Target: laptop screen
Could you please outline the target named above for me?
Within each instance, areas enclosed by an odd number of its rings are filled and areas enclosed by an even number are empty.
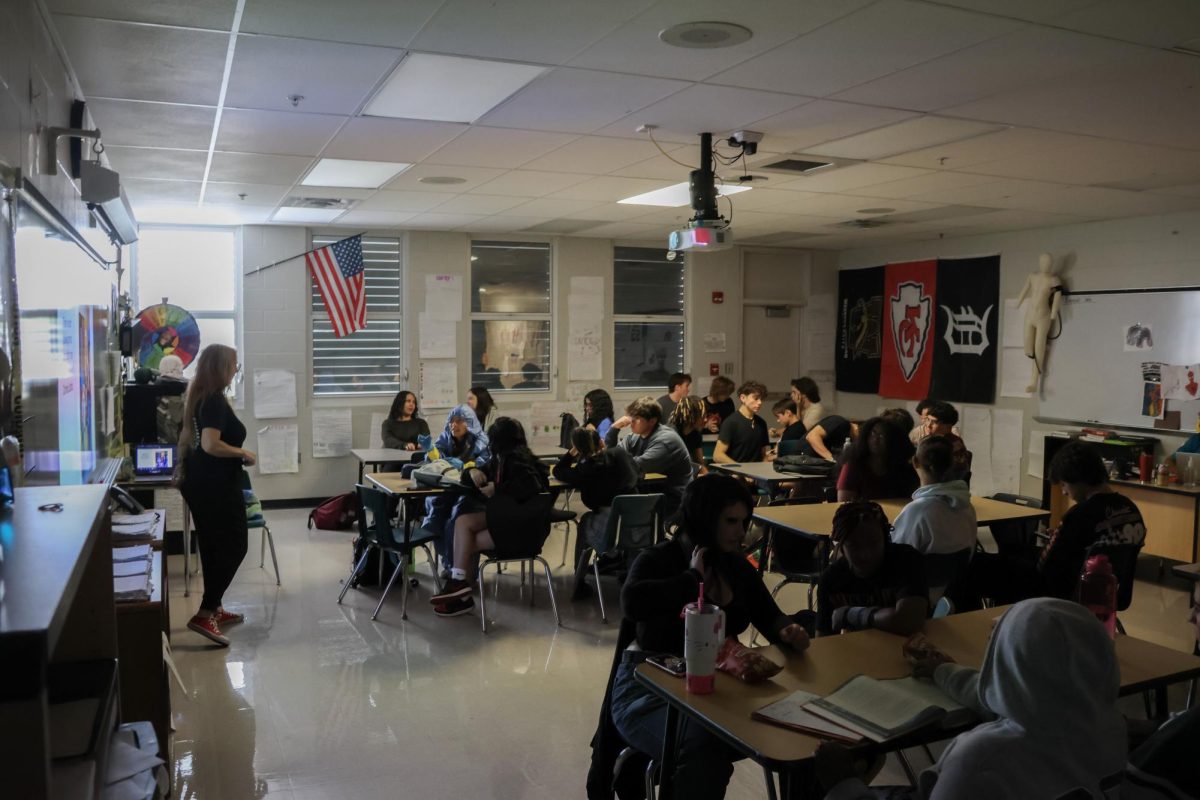
[[[174,467],[174,445],[136,445],[135,449],[134,470],[136,475],[160,475],[173,473]]]

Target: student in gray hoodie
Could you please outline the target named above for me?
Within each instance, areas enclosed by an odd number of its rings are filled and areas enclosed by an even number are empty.
[[[1118,797],[1126,755],[1126,724],[1116,706],[1120,677],[1113,642],[1095,616],[1076,603],[1052,598],[1039,598],[1018,603],[1002,616],[992,633],[980,671],[956,664],[944,655],[916,665],[914,674],[932,676],[936,684],[959,702],[976,710],[987,721],[953,740],[935,765],[919,774],[917,787],[905,796],[893,790],[871,790],[853,771],[849,749],[825,744],[816,753],[817,776],[828,789],[826,800],[871,800],[907,796],[917,800],[1019,800],[1072,797]]]
[[[910,545],[925,556],[926,569],[931,591],[930,603],[936,603],[944,589],[968,563],[977,539],[977,516],[971,501],[969,487],[964,480],[948,480],[954,471],[954,456],[952,443],[944,437],[935,435],[922,439],[912,462],[922,485],[912,494],[912,501],[902,509],[895,519],[892,536],[893,541]]]

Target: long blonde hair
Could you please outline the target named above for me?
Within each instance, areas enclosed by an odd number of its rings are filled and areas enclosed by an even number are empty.
[[[190,383],[185,396],[183,425],[178,444],[178,461],[181,465],[191,451],[199,444],[195,435],[195,416],[202,403],[214,393],[224,397],[224,392],[229,383],[229,375],[237,369],[237,351],[225,345],[213,344],[204,348],[197,360],[195,374]]]

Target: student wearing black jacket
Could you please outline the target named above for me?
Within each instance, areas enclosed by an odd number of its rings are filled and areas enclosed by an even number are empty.
[[[577,428],[571,435],[572,449],[562,455],[552,470],[554,477],[579,491],[583,503],[589,510],[578,521],[575,551],[575,564],[578,572],[579,560],[584,548],[589,546],[600,552],[604,551],[606,543],[602,541],[607,527],[610,508],[614,497],[624,494],[632,494],[637,492],[638,472],[629,453],[622,448],[603,448],[597,431],[590,428]],[[582,585],[577,579],[577,588]]]
[[[701,477],[689,484],[676,523],[675,537],[640,553],[624,584],[621,597],[625,619],[634,622],[636,634],[615,672],[611,694],[611,718],[623,739],[643,753],[656,754],[662,751],[666,704],[636,682],[633,672],[646,656],[656,653],[683,655],[684,625],[680,613],[685,604],[695,601],[702,581],[707,602],[716,604],[726,613],[726,636],[737,637],[752,624],[773,643],[785,642],[800,651],[808,647],[808,636],[803,628],[780,610],[757,573],[739,551],[750,521],[752,499],[744,485],[732,477],[714,474]],[[680,726],[674,783],[676,797],[697,800],[722,798],[739,754],[701,726],[683,720]]]
[[[487,431],[493,457],[484,467],[465,470],[462,476],[464,485],[478,490],[487,500],[485,510],[460,514],[454,522],[454,560],[450,578],[443,591],[430,599],[438,616],[456,616],[470,612],[474,605],[467,570],[477,554],[484,551],[511,552],[527,550],[536,543],[526,537],[540,537],[543,542],[548,528],[531,519],[528,524],[513,524],[535,496],[548,491],[546,469],[528,448],[525,432],[520,422],[508,417],[499,417]]]

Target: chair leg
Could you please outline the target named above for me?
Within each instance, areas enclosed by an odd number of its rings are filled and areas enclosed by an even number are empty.
[[[562,553],[562,557],[559,566],[560,568],[565,566],[565,563],[568,552],[568,547],[570,538],[571,528],[570,522],[569,521],[564,524],[564,536]]]
[[[491,562],[485,559],[481,561],[477,570],[477,581],[480,598],[480,611],[482,631],[485,635],[488,632],[487,625],[486,600],[484,586],[484,571],[486,566]]]
[[[366,566],[367,559],[372,548],[368,545],[364,550],[359,562],[355,566],[351,574],[345,581],[337,599],[337,603],[341,604],[343,598],[349,587]]]
[[[657,762],[651,758],[647,766],[645,774],[645,780],[646,800],[656,800],[656,790],[655,788],[657,776]]]
[[[402,579],[402,620],[407,620],[407,606],[410,581]],[[406,559],[402,557],[396,572],[403,572]],[[411,563],[414,558],[410,549],[406,560]],[[393,574],[393,579],[396,577]]]
[[[521,561],[520,564],[521,568],[520,577],[520,583],[521,587],[525,587],[526,577],[526,565],[525,561]]]
[[[371,618],[372,620],[376,620],[385,601],[387,596],[391,590],[394,583],[404,570],[404,559],[401,555],[399,559],[399,564],[390,577]],[[381,562],[386,552],[381,551]]]
[[[549,595],[557,627],[561,627],[561,619],[557,607],[550,565],[541,557],[537,557],[536,561],[541,563],[544,571]],[[532,584],[533,566],[531,562],[531,595],[532,593]]]
[[[262,529],[263,534],[260,538],[260,569],[264,567],[265,561],[265,533],[267,529],[265,525]]]
[[[440,593],[443,589],[438,570],[436,561],[428,545],[420,545],[425,553],[435,584],[436,590]]]
[[[592,566],[595,578],[595,589],[599,604],[603,623],[607,623],[607,619],[603,596],[602,587],[599,570],[599,560],[593,552]]]
[[[915,787],[917,784],[917,777],[903,750],[897,750],[896,754],[904,772],[909,782],[909,785]]]
[[[535,591],[535,569],[534,560],[529,560],[529,577],[530,599],[530,605],[532,608],[535,604],[536,589]],[[523,571],[524,569],[524,562],[522,562]]]
[[[277,586],[281,586],[281,580],[278,565],[276,553],[273,541],[273,537],[268,526],[264,526],[263,531],[263,537],[269,546],[276,578]]]

